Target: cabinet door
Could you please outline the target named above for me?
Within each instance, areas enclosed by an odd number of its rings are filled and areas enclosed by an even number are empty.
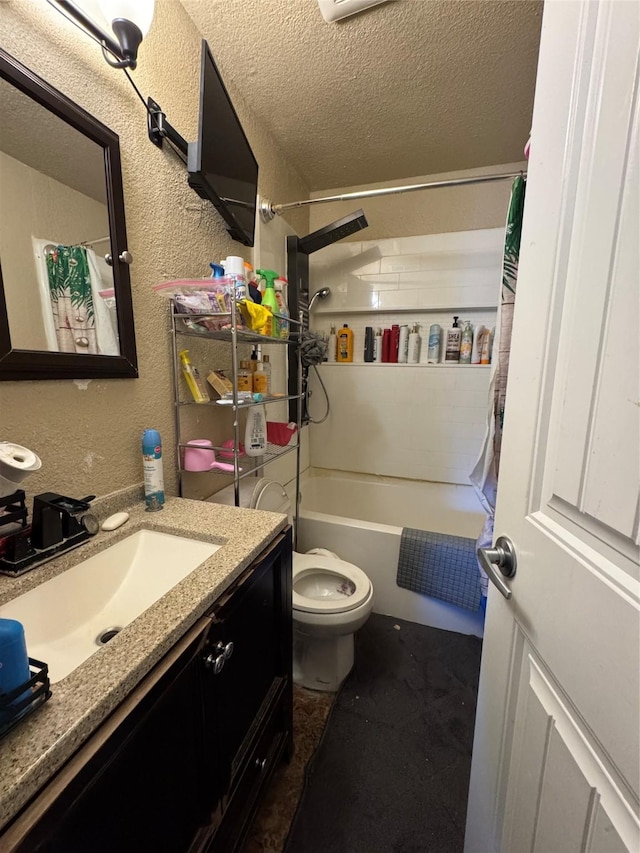
[[[291,529],[278,537],[266,552],[247,570],[238,583],[214,610],[210,641],[211,647],[223,649],[233,642],[233,652],[215,679],[218,697],[221,757],[226,766],[229,791],[239,770],[284,683],[290,692],[291,666]]]
[[[219,799],[220,790],[214,734],[216,725],[215,709],[208,704],[203,689],[203,649],[210,624],[210,619],[203,619],[176,647],[104,725],[100,731],[45,790],[45,815],[19,844],[2,849],[21,851],[56,853],[143,853],[147,851],[173,853],[188,851],[204,825],[209,824]],[[35,812],[42,812],[36,799]]]

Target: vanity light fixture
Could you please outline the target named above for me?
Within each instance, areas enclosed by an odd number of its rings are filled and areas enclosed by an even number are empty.
[[[83,0],[82,7],[72,0],[47,0],[51,5],[102,46],[104,58],[114,68],[135,69],[137,64],[137,54],[139,46],[150,27],[154,11],[154,0]],[[105,28],[110,26],[111,34]]]

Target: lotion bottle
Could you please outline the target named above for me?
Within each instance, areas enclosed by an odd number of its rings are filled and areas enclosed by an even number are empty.
[[[458,316],[454,316],[454,321],[452,327],[447,329],[445,349],[445,363],[459,363],[460,358],[461,338],[461,330],[458,324]]]
[[[414,324],[408,338],[408,363],[413,364],[419,363],[420,358],[421,338],[419,332],[419,324]]]
[[[263,455],[266,449],[266,413],[264,405],[252,406],[248,411],[245,432],[244,448],[247,456],[254,457]]]

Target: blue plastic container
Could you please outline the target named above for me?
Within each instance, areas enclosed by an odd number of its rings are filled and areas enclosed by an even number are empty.
[[[24,629],[21,623],[16,620],[0,618],[0,695],[8,693],[28,681],[31,677],[25,639]],[[13,705],[22,700],[29,694],[26,692],[13,701]]]

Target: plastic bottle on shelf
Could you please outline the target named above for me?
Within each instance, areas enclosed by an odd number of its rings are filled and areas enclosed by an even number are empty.
[[[431,364],[439,364],[440,358],[441,325],[437,324],[432,324],[429,330],[428,345],[427,362]]]
[[[289,335],[289,313],[287,299],[287,291],[288,283],[286,279],[282,277],[278,277],[274,282],[274,288],[279,308],[278,309],[279,318],[276,324],[278,332],[277,337],[284,339],[288,339]]]
[[[353,362],[353,331],[347,326],[349,325],[345,323],[338,333],[337,338],[337,361],[339,362],[348,363]]]
[[[265,281],[265,289],[262,298],[262,305],[270,310],[274,314],[278,314],[279,306],[275,292],[274,283],[276,278],[278,278],[278,273],[272,270],[257,269],[257,273],[264,277]],[[267,336],[276,337],[277,325],[277,318],[272,318],[271,323],[267,325],[265,333]],[[269,325],[272,327],[269,330]]]
[[[483,325],[478,325],[474,331],[474,337],[472,347],[471,364],[480,364],[481,357],[482,337],[486,327]]]
[[[365,331],[364,362],[369,363],[374,362],[374,343],[375,339],[374,330],[372,327],[366,326]]]
[[[237,390],[240,392],[253,392],[253,372],[250,368],[250,365],[248,361],[241,361],[237,376]]]
[[[234,283],[235,297],[237,301],[248,298],[248,291],[245,278],[245,274],[244,259],[238,256],[227,256],[224,263],[225,276],[233,279]]]
[[[473,328],[470,321],[466,321],[461,338],[460,355],[459,364],[471,364],[473,341]]]
[[[337,338],[335,326],[332,325],[330,328],[330,333],[328,337],[327,362],[336,362],[337,356]]]
[[[270,361],[270,355],[264,354],[262,361],[262,371],[267,377],[267,389],[266,394],[271,397],[272,391],[272,367]]]
[[[208,403],[210,400],[204,382],[197,369],[192,363],[188,355],[189,351],[185,349],[179,352],[182,369],[185,380],[195,403]]]
[[[391,333],[389,347],[389,362],[394,363],[398,363],[398,355],[400,331],[400,326],[397,324],[392,324],[391,329]]]
[[[375,335],[374,340],[374,362],[378,363],[382,361],[382,343],[383,337],[381,328],[378,328]]]
[[[461,335],[462,331],[458,324],[458,316],[455,315],[452,327],[448,328],[446,333],[445,358],[445,363],[459,363],[461,343]]]
[[[260,456],[265,452],[267,443],[266,434],[266,413],[264,405],[259,405],[248,408],[245,432],[244,450],[246,455],[251,457]]]
[[[419,324],[415,323],[408,338],[408,355],[407,359],[408,363],[415,364],[419,363],[420,358],[421,340],[419,332]]]
[[[381,353],[381,361],[384,363],[388,363],[392,360],[390,359],[391,337],[391,329],[385,328],[383,332],[382,338]]]
[[[408,325],[401,325],[399,330],[398,353],[398,357],[397,359],[398,363],[407,363],[408,357],[408,349],[409,327]]]

